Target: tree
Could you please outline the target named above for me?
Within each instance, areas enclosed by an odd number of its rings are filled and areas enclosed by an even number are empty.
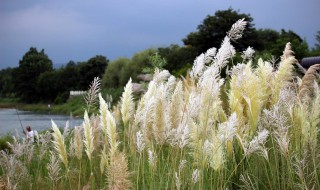
[[[19,62],[19,66],[13,73],[13,80],[15,92],[17,97],[21,98],[22,101],[29,102],[35,102],[40,100],[41,94],[41,89],[37,88],[37,82],[39,77],[42,73],[51,71],[53,70],[52,66],[52,62],[49,58],[45,53],[43,48],[39,53],[36,48],[32,47],[28,51]]]
[[[167,60],[167,64],[164,68],[170,71],[170,73],[177,75],[184,74],[186,74],[180,72],[181,69],[187,66],[187,67],[191,67],[192,64],[197,55],[195,51],[194,52],[192,48],[186,47],[180,47],[177,45],[172,44],[168,47],[160,48],[158,48],[159,55]]]
[[[227,32],[234,23],[240,19],[244,18],[248,23],[245,31],[242,38],[233,45],[240,50],[246,49],[249,45],[255,47],[258,43],[257,38],[257,34],[252,22],[253,18],[248,14],[241,14],[237,12],[230,8],[227,10],[217,11],[214,16],[208,15],[204,20],[198,27],[198,31],[190,33],[187,37],[183,39],[184,44],[193,48],[196,53],[199,54],[204,52],[208,49],[214,47],[219,47],[225,36]]]
[[[101,79],[109,61],[105,56],[100,55],[96,55],[96,56],[91,58],[85,63],[80,64],[79,72],[80,74],[81,79],[80,80],[79,88],[83,89],[83,90],[88,88],[88,87],[95,77],[100,77]]]
[[[283,51],[286,45],[286,43],[290,42],[293,50],[297,59],[301,59],[306,56],[308,55],[308,46],[306,42],[297,34],[291,30],[285,31],[283,28],[281,31],[278,39],[271,44],[273,44],[270,48],[265,50],[272,52],[270,53],[276,57],[280,57],[283,53]]]
[[[119,58],[115,60],[111,62],[110,62],[104,73],[102,81],[102,85],[106,88],[117,88],[122,87],[126,84],[125,83],[121,83],[121,74],[123,74],[122,70],[130,63],[130,59],[124,58]],[[129,75],[128,77],[130,77]]]
[[[277,40],[279,39],[280,35],[281,34],[277,31],[272,29],[260,29],[258,30],[257,31],[257,37],[259,42],[258,47],[254,48],[261,51],[271,49],[276,41]]]
[[[8,68],[6,69],[0,70],[0,97],[11,97],[14,92],[12,80],[12,74],[14,70],[14,68]]]

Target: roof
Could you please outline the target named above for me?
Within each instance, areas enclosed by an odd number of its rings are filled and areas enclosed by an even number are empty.
[[[315,64],[320,64],[320,56],[315,56],[317,57],[307,57],[302,59],[300,64],[305,68],[307,69],[311,66]]]

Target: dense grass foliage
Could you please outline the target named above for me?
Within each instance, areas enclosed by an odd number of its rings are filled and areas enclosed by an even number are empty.
[[[126,85],[119,104],[113,107],[97,91],[98,82],[91,83],[92,95],[85,100],[92,100],[93,104],[87,104],[87,108],[93,111],[93,105],[98,102],[97,113],[89,114],[85,111],[83,125],[70,130],[66,128],[62,133],[52,121],[53,132],[40,135],[37,143],[31,144],[17,140],[9,144],[11,152],[0,151],[0,186],[9,189],[170,189],[320,189],[319,151],[320,89],[316,82],[318,66],[311,68],[302,79],[294,75],[294,65],[298,64],[288,43],[279,62],[259,60],[256,67],[252,68],[252,57],[255,51],[250,47],[242,53],[242,63],[234,64],[233,68],[228,68],[226,78],[221,78],[221,71],[232,62],[236,52],[230,42],[239,39],[247,23],[243,20],[239,20],[232,27],[223,41],[219,49],[212,48],[196,58],[192,69],[184,79],[175,78],[168,71],[156,69],[146,91],[139,100],[134,101],[131,78]]]

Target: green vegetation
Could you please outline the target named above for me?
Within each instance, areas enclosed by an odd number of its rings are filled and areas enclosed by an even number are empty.
[[[233,26],[224,39],[219,49],[211,48],[196,58],[189,74],[182,79],[173,77],[167,70],[156,69],[145,93],[135,102],[133,98],[133,84],[131,79],[127,83],[118,104],[113,107],[98,93],[99,81],[92,82],[86,100],[86,109],[97,110],[90,113],[84,112],[84,122],[82,126],[61,133],[53,121],[51,133],[41,134],[38,143],[32,144],[15,140],[9,144],[11,153],[0,151],[0,185],[8,189],[15,187],[21,189],[200,189],[320,189],[320,143],[319,138],[320,116],[320,90],[317,73],[320,69],[320,64],[310,67],[302,79],[294,73],[294,65],[299,64],[293,54],[290,43],[287,43],[279,62],[272,62],[260,59],[253,65],[253,49],[249,48],[242,52],[240,64],[231,64],[237,54],[231,42],[240,38],[247,23],[243,20],[239,20]],[[221,78],[221,72],[227,65],[231,65],[226,77]],[[93,109],[97,102],[97,108]]]

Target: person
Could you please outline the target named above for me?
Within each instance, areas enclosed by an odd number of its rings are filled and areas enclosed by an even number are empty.
[[[34,143],[35,132],[31,129],[31,126],[27,126],[27,128],[26,126],[27,132],[23,131],[26,136],[27,141],[31,143]]]

